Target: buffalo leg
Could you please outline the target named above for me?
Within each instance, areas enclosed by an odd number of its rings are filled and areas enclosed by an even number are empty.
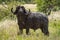
[[[19,26],[19,30],[20,32],[18,33],[23,34],[23,28],[22,27],[24,26]]]
[[[23,34],[23,29],[20,29],[20,34]]]
[[[29,28],[26,28],[26,33],[28,36],[29,30]]]
[[[41,29],[44,34],[49,36],[48,25],[44,25]]]
[[[47,27],[44,27],[43,30],[44,34],[49,36],[49,32]]]

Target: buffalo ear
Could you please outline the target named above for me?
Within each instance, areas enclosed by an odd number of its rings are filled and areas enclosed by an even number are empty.
[[[31,10],[29,8],[29,16],[31,14]]]
[[[24,13],[26,13],[26,10],[24,6],[21,6],[21,8],[22,8]]]
[[[29,13],[31,13],[31,10],[29,8]]]
[[[31,14],[31,10],[29,9],[27,13],[26,14],[26,15],[30,15]]]

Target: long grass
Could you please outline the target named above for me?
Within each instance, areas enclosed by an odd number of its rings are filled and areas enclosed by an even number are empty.
[[[56,20],[55,22],[55,20],[49,21],[49,30],[50,34],[49,37],[44,35],[41,31],[40,29],[39,29],[34,32],[34,30],[30,29],[30,35],[26,35],[25,31],[26,32],[25,28],[23,31],[24,31],[22,35],[17,35],[17,34],[19,30],[18,26],[16,21],[12,20],[4,20],[6,21],[1,21],[0,24],[0,40],[60,40],[60,20]]]

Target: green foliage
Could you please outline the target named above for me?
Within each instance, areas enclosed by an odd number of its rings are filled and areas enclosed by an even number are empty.
[[[40,11],[46,13],[47,13],[51,10],[56,10],[54,11],[59,10],[60,6],[59,3],[60,5],[60,0],[36,0],[38,11]]]
[[[37,4],[38,2],[37,6],[39,11],[44,11],[45,7],[45,5],[46,5],[44,0],[37,0]]]
[[[13,7],[14,10],[16,7],[17,6],[25,3],[22,2],[22,3],[18,1],[13,1],[11,2],[7,2],[7,5],[4,1],[4,4],[0,4],[0,22],[1,20],[10,19],[14,19],[12,20],[16,19],[16,16],[13,15],[13,13],[11,13],[11,8]]]
[[[11,19],[12,13],[11,14],[10,9],[2,7],[0,10],[0,22],[2,19],[9,18]]]
[[[35,0],[0,0],[0,3],[4,2],[7,3],[15,1],[18,1],[22,3],[35,3]]]

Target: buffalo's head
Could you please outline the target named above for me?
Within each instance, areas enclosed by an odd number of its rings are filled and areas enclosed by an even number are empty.
[[[26,10],[24,6],[17,6],[15,12],[13,12],[13,8],[11,8],[11,11],[12,13],[17,15],[18,14],[26,14]]]
[[[27,11],[24,6],[17,6],[15,11],[14,12],[12,7],[11,10],[11,12],[16,15],[18,20],[22,22],[23,21],[24,22],[28,16],[28,14],[29,16],[31,12],[30,11],[30,10]]]
[[[15,12],[13,12],[13,8],[11,8],[11,12],[16,15],[29,15],[31,13],[30,9],[27,11],[24,6],[17,6]]]

